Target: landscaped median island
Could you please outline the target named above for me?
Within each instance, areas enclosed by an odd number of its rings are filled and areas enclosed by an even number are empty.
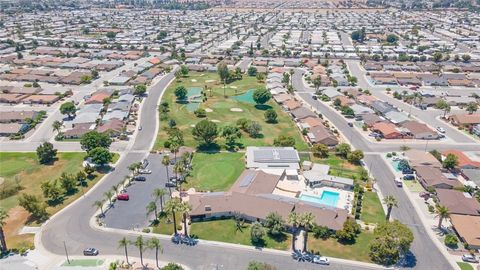
[[[229,82],[224,86],[218,74],[210,72],[201,73],[197,72],[189,72],[187,76],[177,78],[167,89],[162,99],[162,104],[168,103],[168,112],[162,112],[163,105],[160,106],[160,130],[155,145],[155,149],[169,148],[165,144],[168,138],[167,129],[173,126],[179,128],[184,136],[184,146],[197,147],[198,143],[192,135],[192,128],[203,119],[207,119],[217,124],[220,131],[225,126],[240,127],[241,137],[235,140],[236,147],[274,145],[274,139],[282,135],[294,138],[296,150],[306,150],[307,146],[299,130],[295,125],[288,114],[275,102],[271,99],[262,105],[256,103],[253,99],[254,90],[264,87],[264,83],[260,82],[254,77],[243,75],[243,77]],[[245,125],[238,121],[253,121],[261,127],[258,135],[252,136]],[[228,138],[219,135],[215,142],[223,149],[231,149],[226,143]],[[275,121],[267,122],[265,114],[268,110],[273,110],[277,116]],[[176,91],[178,87],[183,87],[186,91]]]
[[[23,226],[39,226],[45,218],[54,214],[81,196],[94,186],[107,171],[101,168],[97,170],[86,170],[82,165],[86,157],[86,153],[78,152],[64,152],[56,154],[56,160],[45,164],[40,164],[36,153],[29,153],[1,152],[0,157],[0,175],[1,179],[0,186],[0,205],[8,216],[5,220],[4,230],[8,248],[22,250],[33,246],[33,234],[20,234]],[[118,154],[114,154],[115,159],[118,159]],[[24,207],[30,208],[28,212]]]

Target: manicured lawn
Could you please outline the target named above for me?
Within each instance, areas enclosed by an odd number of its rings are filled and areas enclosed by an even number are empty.
[[[37,195],[42,201],[44,198],[41,189],[41,183],[48,180],[53,180],[59,178],[63,172],[74,174],[83,169],[82,164],[86,153],[74,152],[64,152],[56,154],[58,159],[51,165],[42,165],[38,163],[36,153],[15,153],[0,153],[0,176],[5,180],[0,186],[1,191],[9,189],[18,185],[21,187],[20,191],[11,195],[3,195],[6,197],[0,200],[0,206],[9,211],[10,218],[8,219],[5,228],[8,243],[10,248],[15,248],[33,243],[33,236],[28,234],[24,235],[18,235],[19,230],[27,223],[32,226],[40,225],[33,221],[28,220],[29,214],[22,208],[18,204],[18,198],[20,194],[25,193]],[[76,193],[65,197],[62,202],[54,206],[47,207],[47,212],[52,215],[60,210],[64,207],[78,198],[82,195],[82,189],[80,186]],[[87,181],[87,185],[83,187],[83,192],[87,192],[104,174],[96,172],[95,177]],[[118,159],[118,154],[115,154],[115,159]]]
[[[161,213],[159,219],[159,223],[154,226],[152,231],[153,233],[169,235],[174,235],[173,222],[171,219],[172,215],[170,214],[167,215],[166,213]],[[177,213],[176,212],[177,230],[179,226],[183,226],[182,219],[182,215]]]
[[[420,183],[416,180],[403,180],[403,182],[408,188],[411,192],[421,192],[425,191],[425,190]]]
[[[310,233],[308,241],[308,250],[318,251],[323,256],[354,260],[367,262],[371,262],[368,254],[369,252],[369,244],[373,239],[374,237],[372,232],[364,231],[359,234],[354,244],[344,244],[340,243],[334,238],[330,238],[326,240],[316,239]]]
[[[457,262],[457,263],[459,266],[461,270],[474,270],[473,266],[471,264],[463,262]]]
[[[361,220],[365,222],[372,223],[377,223],[375,224],[383,223],[385,220],[385,215],[379,198],[375,192],[367,191],[364,194],[363,199],[363,203],[361,215]]]
[[[346,160],[338,156],[331,152],[327,158],[321,158],[313,156],[313,154],[310,155],[310,160],[315,163],[325,164],[330,166],[330,170],[329,174],[336,176],[348,178],[356,180],[360,180],[360,174],[362,167],[358,165],[352,164]]]
[[[103,265],[104,261],[105,260],[97,259],[73,259],[75,260],[70,260],[70,263],[67,262],[69,261],[65,261],[62,265],[63,266],[72,266],[91,267],[99,266]]]
[[[227,98],[224,97],[223,83],[221,84],[217,73],[206,73],[190,72],[189,77],[182,78],[180,82],[175,80],[167,89],[163,97],[162,101],[167,101],[170,105],[169,117],[175,120],[178,128],[183,131],[186,146],[194,147],[198,146],[198,142],[194,140],[191,132],[193,126],[203,118],[197,118],[193,113],[188,111],[186,104],[177,103],[174,93],[175,88],[181,85],[187,88],[196,87],[211,89],[211,91],[206,91],[207,101],[200,105],[201,108],[214,110],[211,112],[207,112],[207,119],[216,121],[219,127],[227,125],[235,125],[236,121],[241,118],[257,121],[262,127],[262,135],[257,138],[252,138],[246,133],[242,131],[242,138],[238,140],[239,146],[258,146],[273,145],[273,140],[280,135],[294,136],[296,143],[295,147],[299,150],[307,150],[307,145],[302,138],[300,132],[289,115],[285,112],[272,99],[267,103],[265,107],[271,107],[278,113],[278,122],[274,124],[266,123],[264,117],[265,109],[259,109],[253,104],[236,100],[231,96],[240,95],[251,89],[255,89],[264,86],[264,84],[257,82],[256,78],[244,75],[242,80],[234,81],[226,86],[226,92]],[[162,121],[160,130],[155,145],[155,149],[162,149],[167,136],[165,128],[167,127],[167,121]],[[223,138],[217,138],[216,142],[223,148],[225,142]],[[229,110],[233,108],[240,108],[243,112],[233,112]]]
[[[224,220],[220,220],[200,222],[194,222],[191,226],[191,233],[201,239],[247,245],[254,245],[251,240],[250,235],[250,224],[245,224],[242,231],[236,230],[235,221],[232,219],[226,219]],[[264,241],[260,246],[268,248],[271,248],[283,250],[288,250],[291,245],[291,234],[283,234],[278,240],[268,235],[264,237]]]
[[[198,152],[194,154],[192,165],[193,169],[191,173],[191,176],[187,177],[187,183],[182,184],[182,188],[187,189],[193,187],[198,191],[224,191],[229,189],[232,184],[236,181],[244,169],[244,153],[227,153],[223,152],[219,153],[202,153]]]

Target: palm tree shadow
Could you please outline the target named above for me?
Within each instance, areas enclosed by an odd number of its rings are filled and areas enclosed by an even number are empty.
[[[416,256],[410,251],[407,251],[397,264],[397,266],[399,266],[403,268],[413,268],[416,266],[417,262]]]

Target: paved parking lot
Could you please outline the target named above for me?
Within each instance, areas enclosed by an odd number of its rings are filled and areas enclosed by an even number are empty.
[[[129,201],[117,201],[112,209],[106,212],[105,223],[108,227],[123,229],[141,228],[147,226],[153,218],[153,213],[147,217],[146,205],[153,200],[152,193],[155,188],[165,188],[166,178],[166,167],[161,163],[162,155],[156,154],[150,154],[147,158],[149,162],[147,169],[151,170],[153,174],[142,174],[148,179],[144,182],[138,181],[132,181],[132,185],[126,189],[129,196]],[[164,200],[168,199],[168,189],[167,194],[164,198]],[[159,202],[158,207],[160,208]]]

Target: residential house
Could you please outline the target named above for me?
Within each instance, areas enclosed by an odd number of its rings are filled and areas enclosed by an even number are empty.
[[[292,115],[297,121],[308,117],[316,117],[317,115],[305,107],[301,106],[303,107],[300,107],[290,111],[290,112]]]
[[[461,238],[462,242],[468,244],[469,248],[474,249],[480,249],[480,216],[476,216],[462,215],[452,214],[450,216],[450,220],[456,233]]]
[[[401,124],[401,126],[405,129],[409,131],[407,132],[412,135],[414,139],[437,139],[439,138],[439,134],[435,131],[430,128],[425,124],[414,121],[407,121]]]
[[[403,137],[404,136],[402,132],[393,124],[385,122],[379,122],[372,125],[371,129],[375,132],[382,134],[383,138],[388,139],[398,139]]]
[[[468,215],[475,216],[480,216],[480,203],[473,197],[468,193],[450,189],[436,189],[436,195],[439,204],[448,208],[450,214]]]
[[[410,150],[405,151],[405,156],[408,160],[411,167],[422,166],[429,166],[439,168],[443,167],[442,166],[441,162],[435,158],[432,154],[429,153],[424,151],[414,149],[410,149]]]
[[[448,118],[451,123],[457,126],[467,127],[471,125],[480,124],[480,113],[475,113],[471,114],[458,114],[450,115]]]
[[[428,190],[429,188],[440,189],[448,189],[459,188],[463,186],[458,180],[454,179],[450,179],[445,176],[442,172],[440,168],[429,166],[416,166],[412,168],[416,171],[417,178],[423,187]]]
[[[311,143],[319,143],[324,144],[328,146],[334,146],[338,144],[339,142],[336,136],[329,129],[322,125],[318,125],[309,129],[307,136],[309,139]]]
[[[461,151],[454,149],[450,149],[452,150],[446,150],[441,152],[442,156],[446,157],[447,155],[451,154],[455,155],[458,159],[458,166],[456,166],[460,169],[480,169],[480,162],[472,160],[471,158]]]

